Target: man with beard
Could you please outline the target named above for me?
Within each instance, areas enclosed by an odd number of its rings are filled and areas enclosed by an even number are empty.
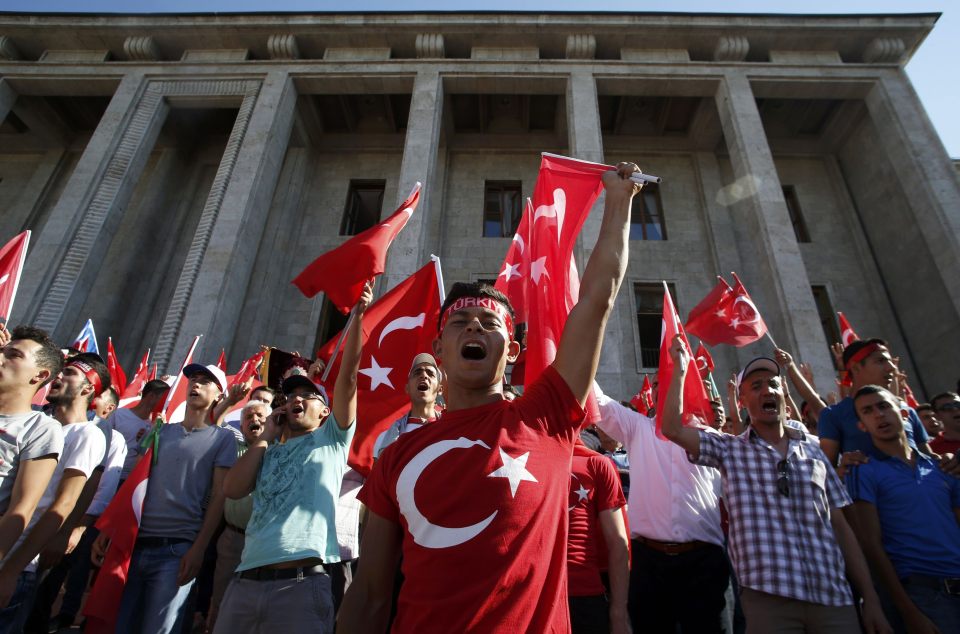
[[[268,417],[265,431],[248,448],[226,478],[225,494],[235,500],[253,493],[253,510],[246,528],[247,537],[237,573],[225,592],[216,625],[215,633],[292,631],[333,632],[334,612],[331,581],[323,565],[340,562],[340,551],[336,533],[336,505],[354,432],[357,403],[357,384],[362,342],[361,333],[363,313],[372,301],[372,283],[365,285],[346,336],[340,369],[335,383],[332,414],[325,390],[303,374],[292,374],[281,383],[286,402]],[[272,444],[281,437],[281,428],[285,429],[285,442]]]
[[[143,504],[140,525],[119,610],[116,632],[163,634],[181,631],[187,601],[191,588],[204,560],[204,552],[223,519],[223,481],[227,471],[237,460],[236,442],[232,432],[212,424],[209,415],[226,390],[226,377],[216,365],[189,364],[182,371],[188,382],[185,418],[181,423],[164,424],[153,432],[158,434],[158,447]],[[101,533],[93,545],[94,559],[101,563],[109,543],[105,533]]]
[[[374,459],[378,458],[385,448],[398,439],[401,434],[418,429],[437,420],[439,413],[436,407],[436,401],[441,389],[441,372],[434,357],[427,353],[421,353],[414,358],[405,389],[411,401],[411,408],[408,413],[396,421],[386,430],[379,435],[374,445],[373,452]]]
[[[110,386],[110,377],[107,368],[97,355],[85,353],[71,358],[51,385],[47,399],[53,407],[53,417],[61,424],[64,438],[64,447],[55,471],[37,507],[39,512],[27,527],[17,546],[9,553],[0,566],[0,605],[7,607],[8,602],[20,604],[14,612],[11,607],[0,613],[0,632],[20,632],[32,606],[36,584],[39,552],[47,548],[65,525],[68,532],[74,527],[66,525],[89,479],[100,466],[106,451],[106,442],[103,433],[86,418],[93,399]],[[10,601],[17,588],[23,589],[22,600]],[[84,510],[96,488],[94,484],[90,490],[90,495],[80,502]]]

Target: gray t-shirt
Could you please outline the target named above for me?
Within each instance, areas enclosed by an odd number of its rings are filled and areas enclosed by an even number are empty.
[[[33,459],[52,454],[58,456],[63,452],[64,438],[61,426],[56,420],[38,411],[15,415],[0,415],[0,514],[5,513],[8,507],[21,461]]]
[[[140,457],[140,441],[142,437],[150,428],[150,422],[140,418],[129,409],[117,408],[107,420],[114,429],[122,434],[126,443],[127,451],[121,471],[121,480],[125,480]]]
[[[215,467],[231,467],[237,459],[237,444],[232,431],[216,426],[209,426],[190,432],[179,423],[165,424],[160,430],[158,461],[152,466],[142,512],[139,535],[143,536],[194,539],[202,526],[204,514],[209,497]]]

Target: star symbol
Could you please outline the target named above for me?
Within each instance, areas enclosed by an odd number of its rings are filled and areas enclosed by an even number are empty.
[[[389,372],[394,368],[388,367],[381,367],[375,358],[371,354],[371,367],[360,369],[359,373],[370,377],[371,381],[371,391],[375,390],[381,385],[386,385],[395,390],[395,388],[389,378]]]
[[[721,309],[715,312],[716,316],[722,318],[726,316],[726,311],[725,309]]]
[[[534,476],[526,469],[526,465],[530,452],[527,452],[515,458],[508,455],[502,448],[498,448],[501,458],[503,466],[492,472],[486,477],[501,477],[509,480],[512,497],[515,497],[516,491],[521,481],[538,482]]]
[[[591,490],[585,489],[581,483],[579,490],[574,491],[578,496],[578,502],[582,501],[587,499],[590,491]]]
[[[734,317],[730,322],[731,327],[735,329],[736,328],[737,328],[740,322],[739,318]]]
[[[542,275],[548,277],[550,277],[545,265],[546,256],[543,256],[532,262],[531,263],[531,270],[530,274],[535,283],[538,284]]]
[[[519,276],[518,270],[520,266],[520,263],[514,264],[506,263],[505,267],[498,277],[502,276],[506,276],[506,281],[509,282],[511,278],[515,276]]]

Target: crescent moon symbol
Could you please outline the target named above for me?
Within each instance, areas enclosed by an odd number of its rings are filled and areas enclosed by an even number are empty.
[[[415,542],[424,547],[436,549],[456,546],[470,540],[481,532],[491,523],[499,511],[495,511],[483,520],[475,524],[463,527],[455,528],[440,526],[432,523],[418,510],[414,497],[415,487],[422,472],[435,460],[452,449],[465,449],[475,446],[491,449],[486,443],[480,440],[471,440],[461,437],[455,440],[443,440],[430,445],[422,450],[407,463],[399,475],[396,486],[396,491],[399,508],[407,521],[409,530]]]
[[[743,325],[754,324],[759,322],[760,318],[759,313],[756,307],[748,297],[740,295],[734,299],[733,306],[735,306],[739,301],[744,303],[753,311],[753,318],[749,320],[745,320],[740,323]]]
[[[563,227],[565,215],[565,191],[559,187],[553,190],[554,203],[549,205],[541,205],[537,207],[534,216],[534,222],[542,217],[557,217],[558,242],[559,242]]]
[[[378,347],[381,345],[383,340],[387,335],[396,330],[411,330],[424,325],[425,317],[425,313],[421,313],[416,316],[409,316],[399,317],[391,321],[381,332],[378,342]]]
[[[138,526],[140,523],[142,510],[148,483],[148,479],[145,479],[136,486],[131,496],[131,502]]]
[[[518,247],[521,254],[523,254],[525,247],[524,241],[521,235],[515,234],[513,238],[513,241],[518,243]],[[0,281],[0,284],[2,284],[2,281]]]

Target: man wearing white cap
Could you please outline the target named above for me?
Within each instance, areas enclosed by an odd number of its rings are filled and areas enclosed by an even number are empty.
[[[182,371],[188,382],[185,418],[181,423],[162,425],[159,430],[159,444],[143,504],[140,526],[119,611],[116,631],[164,634],[181,631],[187,598],[203,562],[204,553],[223,516],[223,482],[227,471],[237,459],[236,439],[231,431],[211,424],[210,413],[222,397],[227,385],[225,374],[215,365],[189,364]],[[93,547],[94,557],[101,561],[109,541],[102,532]]]
[[[436,408],[436,401],[441,389],[441,372],[434,357],[428,353],[419,353],[413,360],[405,389],[411,401],[411,410],[395,422],[386,430],[379,435],[375,443],[373,451],[374,459],[378,459],[383,451],[403,434],[438,420],[439,412]]]

